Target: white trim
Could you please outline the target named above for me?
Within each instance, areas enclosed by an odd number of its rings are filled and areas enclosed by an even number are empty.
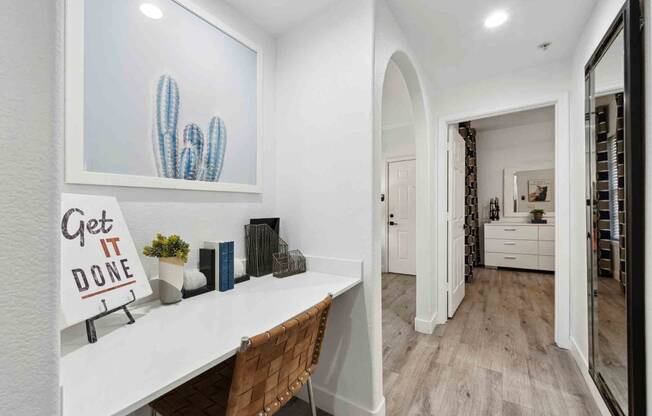
[[[189,0],[168,0],[182,7],[255,52],[257,56],[257,168],[255,184],[244,184],[213,182],[191,181],[167,178],[92,172],[86,171],[84,167],[84,16],[85,0],[66,0],[65,13],[65,62],[64,66],[65,78],[65,183],[114,186],[137,187],[251,193],[262,193],[262,184],[263,110],[263,53],[256,44]]]
[[[446,323],[446,291],[447,255],[448,249],[446,233],[447,199],[446,153],[448,137],[448,125],[470,120],[475,120],[527,110],[551,106],[555,106],[555,199],[556,203],[555,232],[555,342],[559,347],[568,349],[570,345],[570,259],[568,254],[570,245],[570,187],[567,180],[570,170],[570,145],[569,96],[567,91],[559,94],[543,96],[535,99],[512,103],[506,106],[481,109],[439,117],[437,145],[437,185],[434,190],[437,209],[437,275],[438,323]]]
[[[369,409],[359,404],[354,403],[347,399],[320,386],[316,385],[313,379],[313,389],[316,405],[319,409],[323,410],[332,415],[363,416],[385,416],[385,397],[381,396],[381,402],[376,409]],[[301,399],[308,402],[307,388],[302,388],[297,395]]]
[[[595,403],[601,413],[602,416],[612,416],[606,405],[602,397],[588,371],[588,362],[580,350],[574,338],[571,337],[570,342],[570,351],[581,373]]]
[[[434,330],[437,325],[437,314],[435,313],[430,319],[426,320],[419,318],[415,317],[415,331],[425,334],[433,334]]]

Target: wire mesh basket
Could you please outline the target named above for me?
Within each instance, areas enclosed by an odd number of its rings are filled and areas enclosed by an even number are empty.
[[[273,277],[282,278],[306,272],[306,260],[302,253],[298,250],[287,251],[287,248],[286,251],[273,254]]]

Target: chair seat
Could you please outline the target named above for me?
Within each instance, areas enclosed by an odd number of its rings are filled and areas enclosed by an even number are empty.
[[[228,398],[232,380],[235,361],[235,357],[232,357],[187,382],[152,402],[150,406],[159,414],[163,416],[224,416],[226,413]]]

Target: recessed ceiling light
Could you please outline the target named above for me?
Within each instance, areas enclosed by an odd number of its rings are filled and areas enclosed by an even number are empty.
[[[163,13],[161,9],[157,6],[151,3],[142,3],[140,6],[140,11],[146,16],[152,19],[160,19],[163,17]]]
[[[492,12],[484,21],[484,26],[489,29],[495,28],[501,26],[507,21],[509,17],[508,13],[502,10]]]

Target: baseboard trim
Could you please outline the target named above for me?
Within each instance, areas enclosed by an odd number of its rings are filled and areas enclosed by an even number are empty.
[[[582,353],[573,337],[570,337],[570,352],[576,362],[592,396],[602,416],[611,416],[611,413],[608,409],[604,401],[588,371],[588,362],[586,358]]]
[[[433,333],[435,328],[437,325],[437,315],[436,313],[429,319],[423,319],[416,317],[414,321],[415,323],[415,331],[421,333],[429,335]]]
[[[383,395],[381,402],[374,411],[364,407],[314,384],[313,381],[313,390],[317,407],[335,416],[385,416],[385,399]],[[307,402],[308,398],[306,387],[299,392],[298,397]]]

